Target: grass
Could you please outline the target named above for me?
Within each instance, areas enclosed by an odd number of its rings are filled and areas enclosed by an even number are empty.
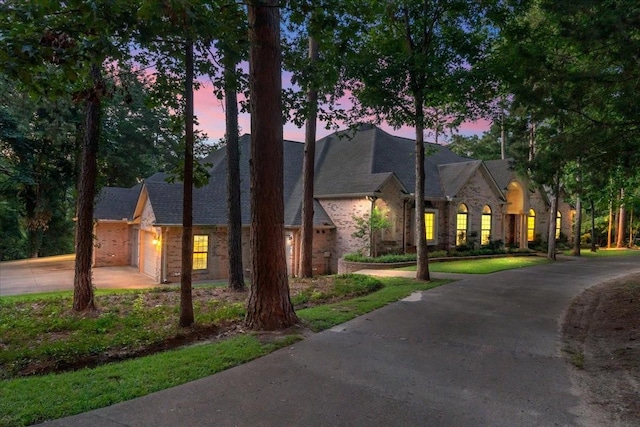
[[[110,405],[210,375],[254,359],[301,339],[301,335],[294,332],[275,341],[264,342],[251,334],[238,335],[216,343],[194,345],[151,355],[71,372],[0,380],[0,426],[22,426],[71,415]],[[298,316],[314,331],[326,329],[410,295],[414,291],[427,289],[447,283],[446,281],[421,282],[399,278],[377,279],[356,275],[337,276],[333,287],[343,295],[361,294],[360,296],[297,311]],[[51,314],[60,309],[60,299],[69,297],[64,294],[51,294],[41,298],[34,296],[0,299],[3,310],[15,305],[25,311],[21,316],[10,310],[12,314],[0,316],[1,323],[11,316],[24,318],[13,322],[13,327],[24,328],[27,335],[38,336],[46,327],[35,321],[32,331],[26,315],[27,307],[22,304],[50,306],[50,308],[38,307],[38,311]],[[93,331],[84,337],[105,335],[96,326],[97,318],[77,318],[72,321],[60,320],[68,328],[79,331],[86,330]],[[127,297],[125,303],[135,305],[143,292],[105,292],[104,298]],[[137,321],[126,324],[123,330],[131,329],[134,336],[139,336]],[[144,303],[139,309],[153,312],[157,307]],[[47,317],[54,323],[66,316],[58,314]],[[6,327],[0,334],[0,346],[5,342]],[[106,330],[116,329],[115,324],[102,324]],[[123,317],[136,316],[134,307]],[[69,346],[84,345],[79,341],[71,340]],[[70,351],[60,344],[61,355]],[[231,310],[229,316],[236,317],[235,310]]]
[[[595,252],[591,252],[589,248],[581,248],[581,256],[588,257],[615,257],[619,256],[640,255],[640,250],[636,249],[622,248],[624,249],[606,249],[600,248]],[[566,255],[572,256],[572,250],[567,250],[562,253]]]
[[[521,268],[548,263],[550,261],[545,258],[539,257],[503,257],[499,258],[495,258],[468,260],[462,260],[446,262],[436,262],[428,264],[430,272],[460,273],[465,274],[487,274],[510,269]],[[401,270],[416,271],[416,266],[400,268]]]
[[[74,365],[78,359],[97,356],[113,349],[125,349],[130,354],[145,348],[160,345],[168,339],[184,334],[175,321],[178,311],[178,294],[174,288],[159,288],[154,290],[118,292],[99,292],[95,300],[101,311],[94,314],[81,314],[69,312],[72,296],[70,292],[37,296],[10,297],[0,299],[0,342],[4,350],[0,353],[0,378],[10,378],[34,361],[57,368]],[[206,297],[215,287],[194,289],[194,295],[203,294],[205,298],[194,299],[194,309],[202,329],[210,328],[221,322],[239,320],[244,316],[244,303],[221,304],[217,299]]]
[[[392,302],[397,301],[409,295],[413,292],[421,290],[427,290],[449,282],[447,281],[439,280],[428,282],[420,282],[415,280],[403,278],[383,278],[378,279],[384,283],[384,287],[376,292],[368,295],[331,304],[318,306],[302,310],[298,312],[298,316],[305,321],[308,327],[314,331],[318,332],[332,327],[342,323],[386,305]]]
[[[254,359],[298,340],[300,336],[292,336],[278,342],[270,343],[261,343],[256,337],[249,335],[242,335],[214,344],[193,346],[118,363],[113,363],[94,368],[65,373],[3,381],[0,394],[0,426],[28,425],[83,412],[131,399],[207,376]]]

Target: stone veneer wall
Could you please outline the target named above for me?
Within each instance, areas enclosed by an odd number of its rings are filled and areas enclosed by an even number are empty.
[[[377,207],[387,214],[387,217],[390,221],[391,225],[388,229],[379,231],[376,237],[378,255],[391,252],[403,252],[403,234],[406,228],[407,220],[404,216],[404,200],[400,196],[402,193],[402,188],[399,182],[394,179],[389,179],[379,190],[377,199],[375,205]]]
[[[356,224],[353,218],[355,216],[362,217],[371,213],[371,202],[364,198],[325,199],[318,200],[336,226],[335,247],[335,251],[338,258],[347,253],[357,252],[361,250],[364,243],[360,240],[351,236],[356,230]]]
[[[491,240],[504,240],[504,236],[502,235],[503,225],[502,203],[498,196],[479,168],[459,191],[449,210],[448,218],[451,225],[451,229],[448,236],[449,240],[449,248],[455,247],[456,241],[456,219],[458,206],[463,203],[468,207],[468,233],[477,232],[478,245],[480,243],[482,211],[485,205],[490,206],[492,213],[492,217]]]
[[[131,245],[128,224],[125,222],[99,222],[94,225],[94,235],[98,237],[94,242],[94,267],[121,266],[125,266],[130,264],[131,250]]]
[[[561,233],[567,236],[569,243],[573,242],[575,237],[573,228],[575,211],[569,204],[560,200],[558,206],[559,211],[562,215],[561,226]]]
[[[536,240],[539,236],[542,241],[546,242],[548,239],[548,231],[550,215],[550,208],[542,194],[539,190],[536,190],[532,193],[528,192],[529,196],[529,208],[534,210],[536,215],[535,222],[535,230]],[[526,213],[528,216],[528,208]]]

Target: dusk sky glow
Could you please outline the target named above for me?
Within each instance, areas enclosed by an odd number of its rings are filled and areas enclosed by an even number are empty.
[[[224,101],[217,99],[212,90],[211,81],[201,82],[201,88],[194,94],[195,112],[199,124],[197,128],[206,134],[210,143],[214,143],[218,141],[224,136],[225,130]],[[466,136],[479,135],[488,130],[491,123],[486,120],[477,120],[477,121],[465,123],[459,128],[458,133]],[[284,125],[284,139],[303,142],[305,129],[299,128],[289,122]],[[381,128],[392,134],[413,139],[415,138],[415,128],[405,127],[395,130],[390,126],[382,124]],[[239,119],[240,135],[250,132],[250,116],[246,113],[239,113]],[[333,129],[325,129],[325,124],[319,122],[317,128],[317,140],[334,132]],[[433,141],[432,137],[428,133],[424,136],[427,141]]]

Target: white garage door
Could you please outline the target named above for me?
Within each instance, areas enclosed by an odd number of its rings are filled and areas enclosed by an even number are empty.
[[[153,242],[155,236],[154,233],[147,232],[143,232],[143,260],[142,269],[143,273],[157,280],[158,248]]]

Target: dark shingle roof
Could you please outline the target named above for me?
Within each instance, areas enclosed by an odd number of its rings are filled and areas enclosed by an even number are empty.
[[[317,143],[315,193],[316,197],[372,193],[378,190],[381,184],[392,174],[397,177],[407,192],[412,193],[415,189],[415,170],[414,166],[415,150],[415,140],[391,135],[372,125],[361,125],[355,133],[340,132],[327,136]],[[425,198],[441,198],[445,197],[438,169],[438,165],[445,164],[467,162],[471,160],[457,155],[444,146],[436,144],[425,144]]]
[[[513,160],[507,159],[503,160],[499,159],[497,160],[490,160],[484,162],[487,168],[502,191],[506,190],[508,185],[513,179],[515,175],[513,168]]]
[[[94,219],[107,220],[131,220],[142,185],[138,184],[130,188],[105,187],[101,190],[96,199],[96,205],[94,209]]]
[[[227,225],[227,173],[226,148],[222,148],[209,155],[206,161],[211,164],[209,183],[202,188],[194,189],[193,200],[193,225]],[[301,181],[304,144],[290,141],[284,141],[283,150],[285,168],[283,177],[285,208],[285,225],[301,225],[300,215],[301,211],[302,191]],[[182,223],[182,200],[183,192],[181,183],[169,184],[163,181],[154,181],[145,183],[156,218],[156,225],[178,225]],[[250,224],[250,172],[249,168],[250,146],[250,135],[244,135],[239,139],[240,153],[240,179],[242,215],[243,224]],[[323,208],[316,202],[314,208],[314,224],[319,225],[333,225]]]
[[[373,195],[389,179],[397,178],[407,193],[411,193],[415,190],[414,167],[415,144],[413,140],[391,135],[372,125],[361,125],[356,132],[346,131],[332,134],[318,141],[316,145],[316,159],[315,198]],[[444,146],[435,144],[425,144],[425,198],[430,199],[441,199],[456,193],[481,162],[459,156]],[[193,225],[225,225],[227,221],[227,181],[226,148],[222,147],[207,156],[206,162],[211,164],[209,182],[204,188],[194,189],[193,206]],[[291,141],[283,141],[284,175],[285,225],[295,226],[301,224],[303,144]],[[155,214],[157,225],[179,225],[182,221],[182,183],[169,184],[165,181],[166,175],[158,172],[144,182]],[[250,224],[250,179],[249,162],[251,141],[249,134],[239,138],[240,152],[240,177],[242,216],[243,224]],[[314,206],[314,224],[321,226],[333,226],[332,221],[317,200]],[[134,207],[129,207],[130,211],[121,217],[132,217]]]

